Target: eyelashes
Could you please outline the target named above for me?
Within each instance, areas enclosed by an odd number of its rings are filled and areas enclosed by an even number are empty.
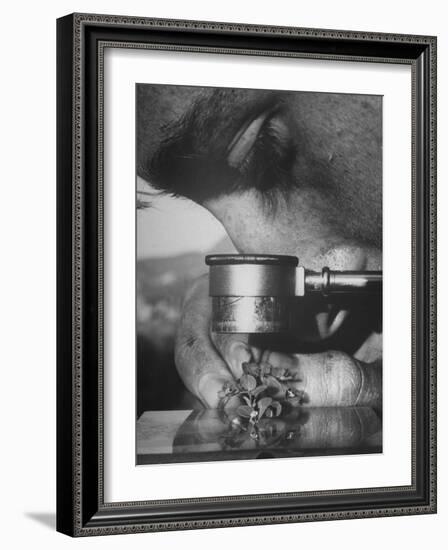
[[[200,105],[191,112],[186,114],[170,131],[169,135],[162,141],[152,157],[139,167],[139,174],[150,183],[155,190],[175,196],[183,196],[199,203],[231,193],[254,189],[260,192],[260,197],[271,206],[294,185],[292,174],[292,169],[296,156],[294,141],[288,119],[288,111],[281,105],[273,108],[257,130],[255,139],[249,147],[242,146],[244,154],[238,155],[234,166],[228,159],[229,151],[225,152],[211,130],[213,126],[212,121],[201,112]],[[215,126],[220,127],[215,115]]]
[[[267,118],[260,130],[252,148],[240,164],[238,170],[246,188],[253,188],[264,194],[273,190],[281,190],[285,192],[289,189],[292,183],[292,169],[296,156],[296,150],[290,128],[286,122],[284,113],[277,112]]]

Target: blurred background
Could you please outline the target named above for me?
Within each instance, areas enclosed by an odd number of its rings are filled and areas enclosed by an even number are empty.
[[[180,316],[183,297],[194,279],[207,271],[204,256],[209,253],[224,253],[233,251],[233,247],[221,223],[204,208],[186,198],[174,198],[155,191],[142,178],[137,178],[137,254],[136,277],[137,375],[137,418],[143,412],[149,410],[165,410],[195,408],[199,403],[185,390],[176,370],[174,362],[174,340]]]

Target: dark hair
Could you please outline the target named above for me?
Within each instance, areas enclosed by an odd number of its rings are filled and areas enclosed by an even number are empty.
[[[295,158],[295,150],[293,142],[288,131],[280,131],[274,120],[282,115],[282,105],[276,96],[275,105],[264,123],[248,156],[239,167],[230,166],[227,157],[227,144],[215,139],[223,113],[221,94],[217,93],[210,98],[197,100],[181,119],[163,129],[165,136],[152,158],[143,160],[138,167],[138,173],[156,189],[173,195],[186,197],[200,203],[208,199],[251,188],[258,190],[263,197],[273,199],[274,195],[273,190],[281,189],[286,190],[292,185],[291,171]]]

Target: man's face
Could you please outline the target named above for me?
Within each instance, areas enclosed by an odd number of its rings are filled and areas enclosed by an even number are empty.
[[[302,266],[318,270],[325,266],[338,270],[381,269],[382,218],[382,139],[381,135],[382,107],[380,97],[356,95],[141,85],[138,89],[138,174],[160,189],[191,198],[209,210],[222,222],[239,253],[291,254],[299,257]],[[332,335],[330,313],[326,312],[319,332],[324,336]]]

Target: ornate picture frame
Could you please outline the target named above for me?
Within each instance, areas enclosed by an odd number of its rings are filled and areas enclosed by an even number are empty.
[[[57,20],[57,198],[58,308],[57,393],[57,530],[71,536],[82,536],[342,519],[436,513],[436,37],[207,22],[168,20],[105,15],[73,14]],[[149,488],[146,500],[111,502],[105,501],[104,456],[104,230],[104,51],[109,47],[131,50],[145,49],[259,56],[406,65],[411,66],[412,126],[412,274],[393,274],[412,278],[412,308],[411,407],[412,411],[411,484],[402,486],[369,487],[224,496],[154,499]]]

